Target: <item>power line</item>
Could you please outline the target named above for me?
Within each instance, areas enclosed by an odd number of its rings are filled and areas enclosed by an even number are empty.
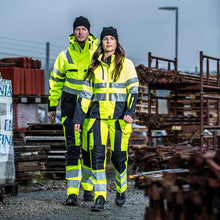
[[[0,52],[0,54],[14,56],[22,57],[25,55],[11,53],[4,52]],[[43,57],[33,56],[31,57],[38,59],[46,60],[47,59]],[[49,60],[54,62],[55,60],[56,59],[51,59]]]
[[[44,53],[44,51],[40,51],[42,52],[38,51],[34,50],[36,51],[32,50],[22,49],[16,48],[12,48],[8,47],[0,46],[0,48],[12,50],[22,51],[27,52],[36,53],[40,53],[40,54]],[[49,53],[55,56],[56,55],[58,54],[54,52],[53,53]]]
[[[11,40],[16,41],[27,42],[36,44],[40,44],[43,45],[41,44],[45,45],[45,42],[32,41],[28,40],[13,38],[4,36],[0,36],[0,38]],[[55,44],[54,44],[50,44],[56,47],[65,47],[62,45],[63,46]]]

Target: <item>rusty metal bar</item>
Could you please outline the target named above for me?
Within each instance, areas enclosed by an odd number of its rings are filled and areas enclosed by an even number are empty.
[[[207,104],[206,108],[207,108],[206,114],[207,120],[207,125],[210,125],[210,101],[211,100],[207,99]]]
[[[204,85],[203,88],[208,89],[220,90],[220,87],[214,86]]]
[[[204,96],[203,92],[204,88],[203,82],[204,84],[203,79],[203,53],[204,52],[200,51],[200,150],[203,151],[203,144],[204,132],[203,134],[204,126],[204,122],[203,113],[204,115],[203,106],[203,94]]]
[[[206,58],[218,61],[220,61],[220,58],[213,57],[205,55],[203,55],[203,58]]]
[[[220,100],[218,100],[217,103],[217,125],[220,125]]]
[[[209,73],[209,59],[207,59],[206,62],[206,69],[207,81],[207,85],[209,85],[209,80],[210,76]]]
[[[217,63],[217,85],[220,86],[220,71],[219,60]]]
[[[153,59],[157,60],[156,61],[156,69],[160,68],[159,67],[159,60],[162,61],[168,62],[168,68],[170,71],[170,63],[173,63],[174,65],[174,69],[177,70],[177,58],[176,58],[173,60],[160,57],[152,56],[151,52],[149,52],[148,55],[148,67],[152,67],[151,64]]]
[[[156,69],[160,68],[159,67],[159,62],[157,58],[156,60]]]
[[[215,96],[207,95],[203,95],[203,98],[208,99],[220,99],[220,96]]]
[[[151,68],[152,58],[151,52],[149,52],[148,55],[148,67]]]

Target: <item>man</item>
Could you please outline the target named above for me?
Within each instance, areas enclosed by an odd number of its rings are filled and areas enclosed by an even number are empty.
[[[89,201],[93,199],[92,191],[93,187],[89,173],[90,169],[90,160],[86,157],[88,154],[88,149],[84,146],[83,155],[83,160],[81,165],[80,157],[80,132],[75,131],[73,121],[74,113],[79,93],[81,92],[84,81],[85,76],[93,54],[97,48],[98,40],[94,36],[90,34],[90,24],[87,18],[81,16],[76,18],[73,24],[73,33],[69,38],[70,46],[65,51],[61,51],[56,60],[54,66],[49,82],[50,88],[49,104],[48,111],[49,111],[48,116],[49,120],[52,124],[55,123],[56,115],[56,108],[61,97],[61,114],[66,146],[67,147],[66,160],[67,197],[66,205],[70,205],[77,206],[77,197],[79,193],[79,189],[81,180],[82,178],[82,184],[84,191],[84,200]],[[81,167],[82,165],[82,174],[81,171]]]

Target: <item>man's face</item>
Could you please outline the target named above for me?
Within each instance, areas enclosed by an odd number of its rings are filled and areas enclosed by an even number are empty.
[[[76,39],[78,42],[82,42],[87,41],[89,34],[89,32],[87,28],[83,26],[79,26],[74,30],[74,34],[76,38]]]

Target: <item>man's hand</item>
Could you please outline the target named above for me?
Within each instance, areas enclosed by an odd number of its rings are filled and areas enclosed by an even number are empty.
[[[51,124],[54,124],[56,121],[56,111],[50,111],[48,114],[48,118]]]
[[[128,123],[132,123],[133,121],[132,117],[129,115],[124,115],[124,121]]]
[[[74,126],[76,131],[81,132],[80,125],[81,124],[75,124]]]

